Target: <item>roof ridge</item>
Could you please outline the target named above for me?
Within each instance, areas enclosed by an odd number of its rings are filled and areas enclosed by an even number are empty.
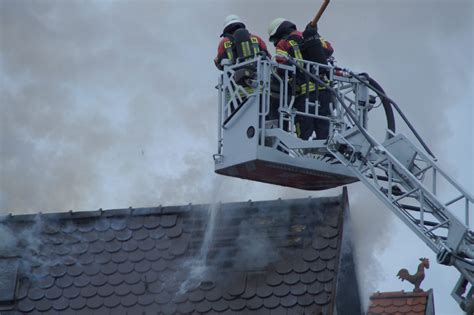
[[[370,298],[371,300],[383,298],[385,299],[390,298],[412,297],[424,297],[428,296],[431,292],[432,291],[430,288],[429,290],[420,292],[405,292],[404,290],[400,291],[379,292],[375,292]]]
[[[106,217],[144,215],[181,213],[213,204],[213,203],[205,203],[197,204],[188,203],[187,205],[174,205],[164,206],[160,205],[152,207],[147,207],[133,208],[133,207],[118,209],[108,209],[104,210],[100,207],[98,210],[86,211],[75,211],[71,210],[63,212],[57,212],[45,213],[41,212],[28,214],[15,214],[9,213],[5,215],[0,215],[0,223],[7,222],[36,221],[39,218],[44,219],[57,220],[72,219],[87,218]],[[225,203],[219,202],[214,203],[215,204],[222,204],[228,207],[236,207],[249,203],[253,206],[257,206],[260,204],[264,204],[270,201],[281,202],[293,202],[291,203],[306,201],[309,199],[322,200],[329,202],[333,202],[341,200],[342,194],[337,196],[317,197],[309,196],[305,198],[279,199],[262,200],[254,201],[250,200],[246,201],[228,202]]]

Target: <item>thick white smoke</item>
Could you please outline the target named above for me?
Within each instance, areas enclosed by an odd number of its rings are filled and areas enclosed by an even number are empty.
[[[273,18],[284,15],[302,28],[316,11],[319,3],[310,1],[145,1],[58,1],[1,0],[0,9],[0,213],[13,213],[136,207],[162,204],[178,204],[211,202],[217,175],[213,174],[212,155],[215,151],[216,119],[216,78],[218,73],[212,63],[224,17],[232,12],[241,15],[250,30],[266,39],[266,27]],[[474,156],[472,122],[472,92],[473,54],[473,1],[451,1],[447,3],[435,1],[341,1],[332,1],[320,24],[321,33],[334,45],[339,65],[370,73],[398,103],[447,166],[456,169],[467,185],[473,186],[472,160]],[[376,275],[388,271],[378,265],[376,254],[400,239],[393,235],[392,220],[380,203],[365,197],[370,193],[358,184],[350,189],[352,211],[360,264],[374,270],[373,286],[365,290],[366,295],[380,282]],[[223,178],[218,181],[220,201],[301,197],[310,193],[235,179]],[[437,310],[449,310],[453,308],[449,298],[444,298]],[[339,194],[340,190],[310,194],[316,196]]]

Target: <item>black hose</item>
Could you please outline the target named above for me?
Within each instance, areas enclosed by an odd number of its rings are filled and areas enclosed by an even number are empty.
[[[388,133],[387,138],[392,138],[394,133],[396,129],[395,124],[395,120],[393,110],[389,99],[386,97],[385,92],[381,86],[373,79],[367,74],[365,73],[361,73],[363,74],[359,74],[359,76],[364,76],[369,81],[369,85],[373,87],[377,90],[375,92],[381,100],[385,113],[387,124],[387,129],[391,131],[393,133]],[[382,93],[377,93],[378,90]]]
[[[428,154],[434,159],[437,159],[421,137],[403,113],[400,108],[392,99],[388,97],[377,83],[366,74],[364,76],[370,80],[378,86],[375,86],[370,83],[368,83],[363,80],[356,74],[349,70],[345,69],[343,70],[347,72],[363,84],[365,85],[376,93],[386,101],[390,103],[397,111],[412,132]],[[384,109],[386,106],[384,103]],[[387,110],[386,113],[387,115]],[[393,116],[393,111],[392,114]]]

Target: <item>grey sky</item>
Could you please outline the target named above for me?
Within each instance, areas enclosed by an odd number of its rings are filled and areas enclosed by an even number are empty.
[[[340,190],[312,193],[218,176],[214,174],[212,157],[216,146],[216,80],[218,73],[212,63],[224,18],[229,13],[241,15],[250,30],[266,39],[266,27],[274,17],[285,16],[302,28],[316,11],[320,1],[155,1],[137,0],[119,1],[0,0],[0,213],[105,209],[170,204],[211,202],[217,194],[222,201],[332,195],[339,194]],[[474,61],[474,1],[464,1],[342,1],[333,0],[320,23],[321,33],[332,42],[339,65],[370,73],[399,104],[438,156],[441,164],[470,191],[474,192],[473,147]],[[410,290],[410,286],[395,280],[396,271],[404,266],[414,271],[419,256],[427,256],[434,262],[435,258],[427,248],[360,184],[350,186],[351,205],[362,280],[366,296],[373,290]],[[456,274],[432,263],[424,287],[434,287],[437,315],[458,314],[458,309],[449,296]]]

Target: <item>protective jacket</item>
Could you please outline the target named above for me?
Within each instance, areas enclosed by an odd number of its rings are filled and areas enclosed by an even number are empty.
[[[284,56],[290,56],[298,61],[299,60],[304,60],[304,44],[303,33],[295,30],[288,34],[278,41],[276,48],[276,61],[280,63],[288,63]],[[308,82],[308,80],[302,73],[297,73],[297,91],[296,91],[298,95],[304,94],[308,91],[307,89],[309,88],[309,92],[315,91],[317,86],[312,82]],[[322,38],[320,38],[321,43],[325,53],[328,59],[332,55],[333,51],[331,44]],[[301,63],[302,67],[304,65]]]
[[[276,58],[277,62],[282,63],[286,62],[285,58],[279,57],[278,55],[286,56],[290,56],[296,59],[303,59],[303,33],[299,31],[293,31],[288,35],[283,37],[278,43],[276,47],[276,51],[277,55]],[[327,58],[329,58],[333,54],[334,50],[331,44],[322,37],[319,37],[321,43]]]
[[[267,49],[265,42],[258,36],[251,34],[244,28],[240,28],[232,34],[222,34],[223,38],[218,45],[217,57],[215,59],[215,65],[222,71],[222,67],[220,64],[223,59],[229,59],[232,64],[236,63],[237,61],[241,61],[252,58],[259,53],[262,52],[266,54],[270,59],[271,56]]]

